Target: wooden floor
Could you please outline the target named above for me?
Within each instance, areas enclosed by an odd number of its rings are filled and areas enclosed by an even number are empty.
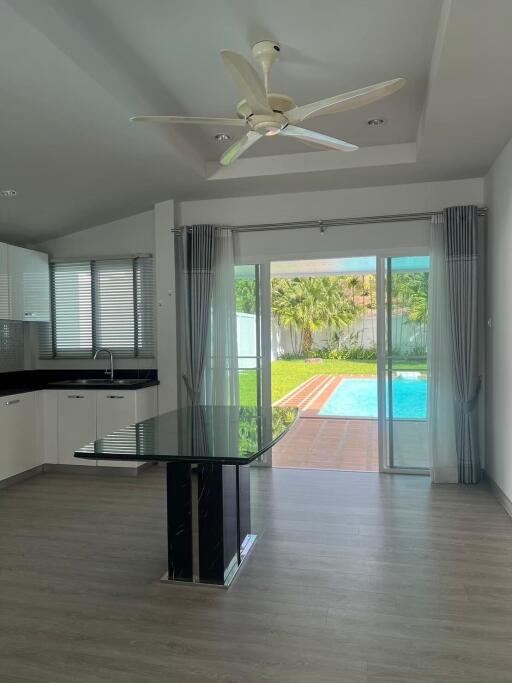
[[[512,522],[484,485],[474,488],[449,486],[431,488],[427,478],[330,471],[252,470],[254,526],[260,537],[238,581],[228,592],[212,589],[163,586],[156,580],[165,570],[164,480],[162,468],[151,468],[138,479],[46,474],[0,492],[0,682],[79,682],[249,683],[261,680],[283,683],[508,682],[512,681]]]

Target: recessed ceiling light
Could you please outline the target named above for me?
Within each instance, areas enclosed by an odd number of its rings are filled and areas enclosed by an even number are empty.
[[[386,121],[385,119],[381,118],[372,118],[367,121],[367,125],[371,127],[375,127],[385,125]]]
[[[16,196],[17,193],[16,190],[12,189],[2,189],[4,190],[0,190],[0,196],[3,197],[12,197]]]
[[[215,140],[216,140],[219,142],[226,142],[230,140],[231,138],[231,136],[225,133],[219,133],[214,136]]]

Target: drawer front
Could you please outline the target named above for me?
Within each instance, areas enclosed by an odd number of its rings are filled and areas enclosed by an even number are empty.
[[[88,465],[96,465],[96,461],[74,458],[75,450],[96,439],[96,391],[88,391],[67,390],[59,392],[58,401],[58,438],[59,464]]]
[[[108,389],[97,392],[97,430],[98,438],[104,436],[136,422],[135,397],[137,392],[132,390],[121,391]],[[137,467],[138,463],[130,461],[97,460],[99,466],[124,467]]]

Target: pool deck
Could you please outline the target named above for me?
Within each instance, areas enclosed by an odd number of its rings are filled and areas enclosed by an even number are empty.
[[[297,425],[289,434],[272,449],[272,467],[311,469],[325,469],[375,472],[379,471],[378,452],[378,421],[374,419],[335,418],[331,417],[323,418],[303,418],[302,413]]]
[[[328,417],[320,417],[319,412],[343,379],[350,377],[357,378],[375,378],[375,375],[315,375],[275,403],[274,406],[297,407],[300,412],[299,423],[286,438],[272,449],[272,462],[274,467],[283,467],[364,471],[375,472],[379,470],[378,453],[378,423],[376,419]]]
[[[315,375],[278,401],[273,405],[299,408],[299,422],[290,434],[272,449],[272,463],[274,467],[313,469],[327,469],[375,472],[379,472],[378,443],[378,419],[370,418],[320,416],[319,412],[343,379],[348,378],[375,378],[375,375]],[[411,465],[416,462],[421,467],[426,460],[426,446],[425,421],[411,420],[395,420],[395,428],[399,437],[396,442],[395,464]]]

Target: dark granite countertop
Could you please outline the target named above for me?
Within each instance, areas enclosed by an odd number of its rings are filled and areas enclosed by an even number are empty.
[[[257,407],[197,406],[175,410],[126,427],[84,446],[75,452],[75,458],[102,460],[122,460],[230,464],[247,465],[264,453],[282,438],[297,420],[298,412],[297,408],[272,407],[269,412]]]
[[[31,370],[15,372],[0,373],[0,396],[5,396],[36,391],[46,389],[75,389],[86,390],[90,389],[99,390],[109,389],[128,390],[135,390],[157,385],[159,383],[156,369],[132,370],[116,370],[114,383],[108,382],[103,370],[57,370],[44,370]],[[98,383],[86,383],[79,380],[93,380],[98,379]]]

